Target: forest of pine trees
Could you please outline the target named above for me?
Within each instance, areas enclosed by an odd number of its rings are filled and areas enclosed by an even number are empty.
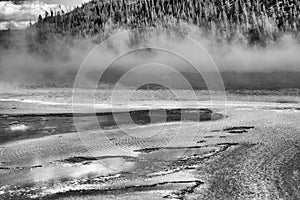
[[[74,9],[70,12],[65,13],[61,11],[48,13],[44,17],[40,16],[37,23],[28,29],[36,29],[36,37],[39,42],[44,42],[52,39],[53,35],[65,38],[82,37],[97,37],[99,42],[109,36],[112,31],[120,28],[125,29],[141,28],[146,27],[171,28],[180,30],[182,23],[196,25],[204,36],[215,41],[226,42],[230,42],[234,40],[242,40],[251,45],[265,45],[269,41],[275,41],[283,35],[289,34],[297,38],[299,37],[300,23],[300,1],[296,0],[187,0],[183,1],[179,0],[92,0],[92,1]]]

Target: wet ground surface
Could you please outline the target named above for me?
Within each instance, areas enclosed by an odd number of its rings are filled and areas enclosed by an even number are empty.
[[[208,109],[155,109],[151,110],[138,110],[127,112],[119,112],[115,113],[109,112],[102,112],[90,114],[91,113],[77,113],[74,116],[72,113],[32,114],[0,114],[0,143],[4,143],[9,141],[23,139],[34,138],[57,134],[72,132],[76,131],[75,122],[78,123],[78,126],[84,126],[86,130],[108,129],[115,128],[120,125],[132,124],[141,125],[146,125],[156,123],[163,123],[185,121],[204,121],[221,119],[223,117],[221,114],[215,113]],[[95,117],[97,120],[95,124],[93,119]],[[74,123],[73,117],[77,117]]]
[[[90,129],[85,132],[79,133],[74,132],[74,123],[70,114],[40,115],[19,115],[6,114],[1,115],[1,129],[5,136],[0,145],[0,176],[0,197],[6,199],[185,199],[299,199],[300,149],[300,131],[299,127],[300,113],[295,106],[278,103],[271,106],[248,106],[252,103],[239,102],[236,106],[230,106],[222,119],[218,118],[176,121],[178,110],[169,110],[172,119],[163,124],[158,116],[156,123],[148,123],[147,119],[148,113],[144,111],[136,112],[144,121],[137,121],[136,126],[131,126],[124,123],[121,129],[109,124],[100,130],[91,124],[88,115],[82,116],[82,123],[88,123]],[[210,110],[196,110],[211,115]],[[156,112],[161,114],[161,109]]]

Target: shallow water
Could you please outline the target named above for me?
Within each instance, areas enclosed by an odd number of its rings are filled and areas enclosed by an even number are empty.
[[[23,118],[18,115],[10,116],[6,114],[0,116],[7,121],[1,120],[0,129],[5,131],[3,135],[10,139],[0,145],[0,173],[1,177],[0,184],[0,196],[7,198],[20,199],[46,197],[57,194],[68,196],[70,191],[74,191],[75,196],[81,193],[95,192],[103,197],[109,197],[110,192],[122,193],[126,196],[131,191],[160,191],[161,196],[173,194],[174,191],[178,191],[202,183],[198,175],[197,169],[204,161],[229,148],[233,148],[244,142],[258,143],[263,139],[261,133],[268,133],[268,127],[286,126],[293,127],[297,125],[297,118],[299,110],[299,103],[291,103],[230,101],[226,103],[227,109],[219,112],[226,113],[227,117],[223,120],[200,122],[171,122],[163,125],[158,122],[150,124],[142,123],[135,127],[125,125],[122,130],[108,127],[102,130],[92,130],[99,127],[90,122],[89,116],[83,116],[81,122],[89,131],[81,133],[74,133],[74,123],[71,115],[66,114],[48,115],[28,115]],[[172,108],[178,106],[179,102],[165,101],[158,104],[163,108]],[[151,106],[151,100],[141,102],[135,102],[136,108]],[[193,108],[196,102],[187,101],[182,103],[184,107]],[[163,127],[160,133],[151,137],[151,132]],[[130,135],[123,134],[123,130],[130,130]],[[201,102],[202,106],[208,106],[210,102]],[[20,107],[28,104],[23,102]]]

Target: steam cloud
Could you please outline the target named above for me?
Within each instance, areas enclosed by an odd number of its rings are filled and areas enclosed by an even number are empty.
[[[213,43],[207,40],[195,37],[190,35],[205,48],[216,63],[221,73],[227,75],[225,78],[225,85],[235,85],[238,89],[240,84],[242,88],[252,88],[251,78],[247,81],[240,81],[236,82],[232,79],[240,78],[237,73],[247,77],[247,74],[264,74],[260,77],[268,77],[272,80],[269,75],[280,74],[281,84],[274,85],[273,81],[261,83],[256,87],[266,88],[279,87],[300,87],[300,84],[295,74],[300,74],[300,43],[288,36],[283,37],[278,43],[265,47],[247,47],[236,44],[232,44],[224,45]],[[85,40],[76,42],[73,46],[67,46],[61,43],[56,45],[60,45],[66,55],[63,59],[55,54],[51,59],[44,58],[37,54],[33,54],[26,48],[26,42],[16,48],[0,48],[0,81],[5,82],[7,81],[12,82],[38,83],[55,86],[72,86],[76,73],[84,59],[96,45],[92,41]],[[158,63],[166,63],[181,72],[188,73],[192,73],[188,64],[180,59],[166,53],[161,53],[149,50],[123,57],[122,62],[116,62],[114,67],[114,73],[128,70],[128,67],[135,66],[141,60]],[[140,45],[146,47],[155,46],[156,43],[163,43],[166,49],[179,49],[186,52],[194,59],[202,63],[202,71],[210,72],[210,66],[206,64],[207,55],[192,50],[189,46],[185,39],[178,40],[163,33]],[[121,48],[132,49],[129,38],[125,37],[103,48],[95,49],[100,57],[95,57],[91,63],[95,63],[95,69],[104,68],[103,63],[116,58]],[[226,84],[227,80],[231,84]]]

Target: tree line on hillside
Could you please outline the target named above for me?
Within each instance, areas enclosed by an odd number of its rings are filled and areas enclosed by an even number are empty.
[[[39,16],[38,22],[31,27],[36,29],[36,36],[38,41],[42,43],[50,40],[58,36],[65,38],[84,37],[97,37],[100,42],[111,34],[112,31],[120,28],[129,29],[149,27],[168,28],[172,28],[180,31],[184,24],[191,24],[197,26],[203,36],[213,40],[223,42],[242,41],[252,45],[265,45],[270,41],[275,41],[283,35],[288,34],[298,38],[300,26],[300,1],[296,0],[187,0],[183,1],[179,0],[93,0],[88,3],[83,4],[70,12],[65,13],[61,11],[46,13],[44,17]]]

